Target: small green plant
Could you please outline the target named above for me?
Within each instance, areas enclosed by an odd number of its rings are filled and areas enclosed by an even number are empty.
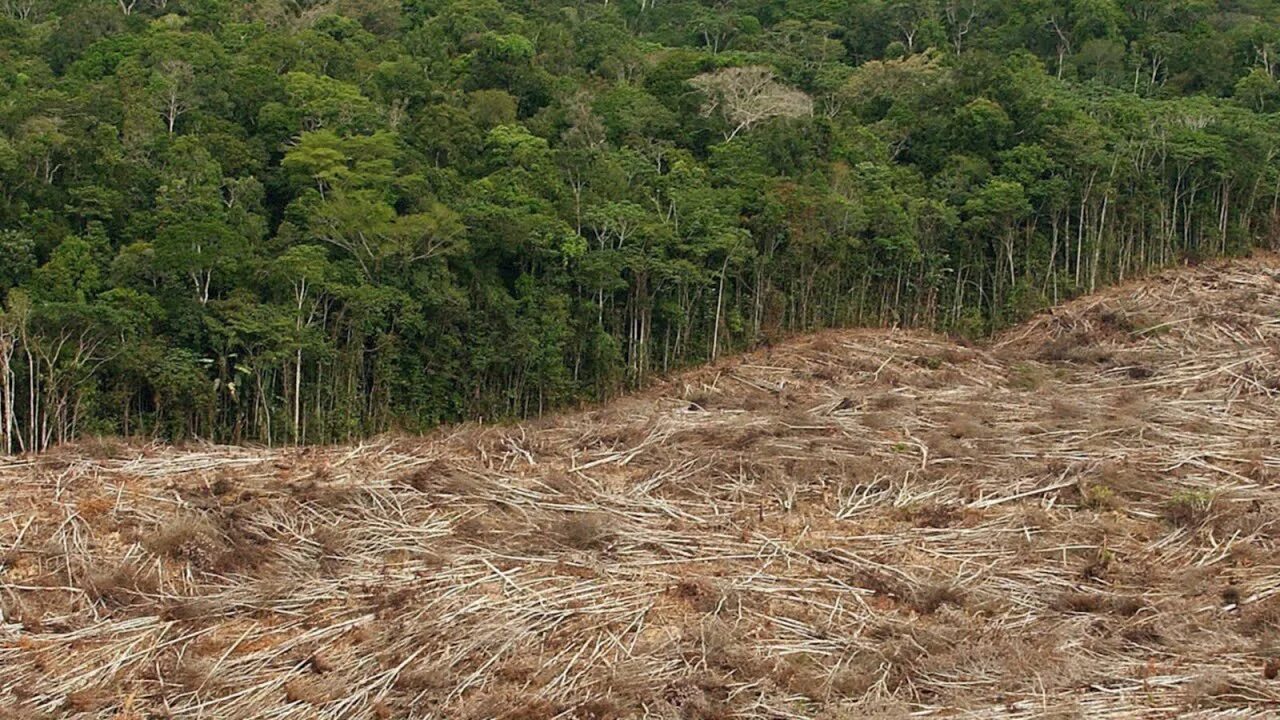
[[[1118,508],[1120,504],[1120,500],[1115,491],[1108,487],[1103,485],[1092,485],[1086,489],[1084,496],[1084,504],[1088,507],[1095,510],[1113,510]]]
[[[1213,496],[1205,491],[1180,491],[1172,496],[1165,505],[1164,512],[1167,521],[1176,526],[1189,527],[1198,526],[1208,519],[1212,508]]]
[[[1025,363],[1019,363],[1012,368],[1007,381],[1008,386],[1013,389],[1031,391],[1039,389],[1045,380],[1044,372],[1037,366]]]
[[[1133,334],[1138,336],[1149,337],[1161,336],[1170,333],[1176,324],[1165,321],[1159,321],[1137,330]]]
[[[944,357],[934,355],[929,355],[927,356],[918,356],[912,361],[918,366],[933,370],[940,369],[945,363]]]

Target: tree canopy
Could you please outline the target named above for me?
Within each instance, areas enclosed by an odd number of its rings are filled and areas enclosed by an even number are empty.
[[[0,4],[0,449],[32,450],[88,432],[269,443],[336,441],[393,428],[416,430],[450,419],[522,416],[615,393],[660,373],[808,328],[850,324],[902,324],[979,335],[1059,300],[1173,261],[1247,251],[1280,238],[1280,3],[1123,0],[964,0],[511,2],[507,0],[119,0],[16,0]]]

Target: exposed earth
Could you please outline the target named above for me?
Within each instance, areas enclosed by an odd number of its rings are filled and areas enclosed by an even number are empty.
[[[385,438],[350,447],[271,449],[88,442],[0,464],[0,718],[543,718],[1274,717],[1280,703],[1280,257],[1259,257],[1173,270],[1063,305],[984,344],[971,346],[921,331],[861,330],[823,332],[687,373],[601,408],[514,425],[454,427],[423,438]]]

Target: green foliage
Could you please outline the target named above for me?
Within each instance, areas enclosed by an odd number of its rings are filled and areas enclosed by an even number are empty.
[[[33,240],[22,232],[10,230],[0,231],[0,257],[4,257],[4,262],[0,266],[0,297],[11,290],[25,284],[31,276],[36,267],[35,248]]]
[[[446,420],[519,416],[632,388],[659,373],[808,328],[858,323],[920,325],[973,336],[989,332],[1061,299],[1181,258],[1236,253],[1280,238],[1280,6],[1273,0],[1230,4],[1097,0],[973,3],[811,1],[720,6],[694,0],[568,5],[479,0],[228,5],[214,0],[128,4],[73,2],[26,4],[0,21],[0,346],[11,347],[16,433],[0,446],[33,449],[89,431],[276,443],[337,441],[396,427],[418,430]],[[1018,386],[1041,382],[1033,367],[1008,379]]]

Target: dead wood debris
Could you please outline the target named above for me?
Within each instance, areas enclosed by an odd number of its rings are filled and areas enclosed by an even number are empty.
[[[386,438],[352,447],[260,450],[227,447],[71,446],[40,457],[0,460],[0,704],[21,717],[451,718],[792,717],[1079,717],[1264,716],[1280,707],[1280,291],[1274,255],[1174,271],[1067,304],[974,349],[926,333],[863,330],[830,332],[704,368],[601,409],[507,427],[458,426],[422,439]]]

